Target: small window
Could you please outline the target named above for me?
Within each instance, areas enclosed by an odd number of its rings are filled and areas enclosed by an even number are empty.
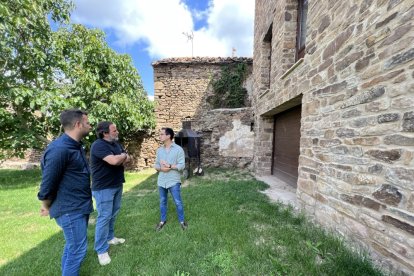
[[[307,15],[308,7],[308,0],[299,0],[298,3],[298,10],[297,27],[297,31],[296,52],[296,61],[305,56],[306,28]]]
[[[269,89],[271,82],[271,72],[272,52],[272,34],[273,24],[271,24],[267,32],[264,37],[263,42],[263,49],[262,47],[263,55],[263,59],[264,57],[263,64],[265,68],[266,68],[268,73],[266,78],[264,81],[265,86]]]

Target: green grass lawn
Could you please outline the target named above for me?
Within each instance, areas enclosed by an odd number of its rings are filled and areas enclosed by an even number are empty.
[[[339,239],[326,234],[318,228],[313,226],[301,215],[296,215],[288,208],[282,205],[271,203],[260,191],[266,189],[267,185],[254,179],[247,174],[234,173],[230,170],[215,170],[207,172],[204,177],[195,177],[185,183],[182,193],[189,229],[183,232],[178,224],[173,201],[169,200],[168,222],[161,232],[154,232],[155,226],[159,219],[159,206],[155,175],[152,170],[139,173],[128,173],[124,191],[123,204],[116,226],[116,235],[127,239],[125,244],[111,247],[110,254],[112,261],[108,266],[100,267],[93,247],[94,224],[90,224],[88,233],[89,245],[87,257],[81,268],[81,275],[381,275],[380,271],[373,267],[370,261],[360,254],[348,250]],[[60,275],[60,258],[64,242],[63,235],[53,220],[39,216],[39,202],[36,197],[40,178],[40,171],[22,171],[0,170],[0,275]],[[96,217],[96,213],[92,213],[92,220]]]

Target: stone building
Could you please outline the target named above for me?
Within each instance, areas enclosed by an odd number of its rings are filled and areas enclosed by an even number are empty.
[[[39,150],[33,149],[29,149],[24,152],[24,156],[21,158],[15,157],[7,159],[0,159],[0,168],[15,169],[21,169],[25,170],[32,169],[40,167],[40,159],[43,152]]]
[[[191,129],[195,131],[201,135],[201,143],[202,165],[210,167],[246,167],[250,165],[253,159],[253,147],[254,135],[252,130],[253,116],[251,107],[252,81],[251,75],[252,67],[252,58],[226,58],[196,57],[194,58],[173,58],[160,60],[153,63],[154,73],[154,100],[156,104],[155,112],[156,116],[156,132],[162,127],[171,127],[177,132],[182,129],[182,121],[191,121]],[[230,109],[213,109],[208,99],[213,94],[212,81],[220,77],[223,67],[228,65],[242,63],[247,64],[247,76],[243,85],[247,89],[246,107]]]
[[[124,145],[129,154],[132,156],[131,162],[128,165],[127,169],[132,170],[137,170],[137,171],[153,167],[155,160],[156,151],[159,146],[159,142],[156,138],[157,134],[154,130],[149,130],[147,131],[142,131],[136,134],[135,139],[132,139],[129,143]]]
[[[232,58],[208,57],[197,57],[193,58],[172,58],[160,60],[153,63],[154,73],[154,93],[156,124],[156,128],[147,132],[141,132],[137,134],[135,139],[124,145],[133,158],[127,169],[138,170],[152,168],[155,162],[156,150],[159,146],[158,134],[161,127],[171,127],[177,132],[182,129],[182,121],[191,121],[191,128],[201,135],[201,162],[203,167],[238,167],[243,168],[250,167],[253,159],[254,136],[252,126],[254,120],[251,105],[251,99],[253,90],[252,69],[252,59],[239,57]],[[225,66],[238,64],[243,63],[247,65],[247,72],[243,86],[247,91],[245,108],[213,109],[208,99],[213,95],[212,81],[220,78],[222,70]],[[21,167],[27,165],[28,160],[11,161],[3,163],[9,167],[14,166]],[[37,164],[40,159],[37,155]]]
[[[253,106],[255,121],[254,172],[259,175],[273,175],[296,187],[297,198],[301,206],[316,222],[356,242],[369,251],[382,266],[396,272],[414,274],[414,43],[414,2],[410,0],[387,1],[383,0],[318,1],[296,0],[256,0],[254,35],[253,92]]]

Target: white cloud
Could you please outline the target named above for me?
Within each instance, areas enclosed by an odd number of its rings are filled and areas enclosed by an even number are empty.
[[[203,20],[207,18],[208,17],[208,13],[210,9],[202,10],[198,10],[194,9],[190,11],[192,12],[191,13],[193,17],[194,18],[198,20]]]
[[[179,0],[116,0],[76,0],[76,8],[72,17],[75,22],[109,30],[116,36],[118,44],[133,44],[143,40],[148,46],[146,50],[150,57],[155,59],[168,57],[191,56],[191,43],[182,32],[194,33],[194,56],[231,56],[233,46],[237,51],[237,56],[252,56],[253,44],[254,0],[210,0],[209,8],[203,11],[191,10],[185,3]],[[204,20],[208,23],[204,27],[194,31],[194,20]]]

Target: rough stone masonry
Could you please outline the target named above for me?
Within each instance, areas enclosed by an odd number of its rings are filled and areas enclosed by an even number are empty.
[[[299,172],[296,194],[302,208],[320,224],[365,247],[383,267],[397,273],[413,275],[414,269],[414,2],[410,0],[392,0],[309,1],[306,24],[306,53],[302,60],[295,61],[298,0],[256,0],[253,76],[254,81],[253,104],[255,123],[254,171],[260,175],[270,175],[273,163],[272,157],[274,133],[274,121],[280,113],[296,106],[301,106]]]
[[[239,167],[244,168],[250,166],[253,159],[254,134],[252,129],[253,117],[251,105],[252,83],[251,73],[252,69],[252,59],[240,57],[229,58],[211,57],[195,57],[193,58],[168,58],[153,63],[154,73],[154,100],[156,104],[155,112],[156,116],[156,131],[165,126],[170,127],[177,131],[182,130],[182,121],[191,121],[191,128],[201,135],[201,156],[202,166],[209,167]],[[231,109],[213,109],[208,99],[213,95],[212,81],[218,79],[224,66],[243,62],[247,65],[247,76],[243,86],[247,91],[246,107]]]

